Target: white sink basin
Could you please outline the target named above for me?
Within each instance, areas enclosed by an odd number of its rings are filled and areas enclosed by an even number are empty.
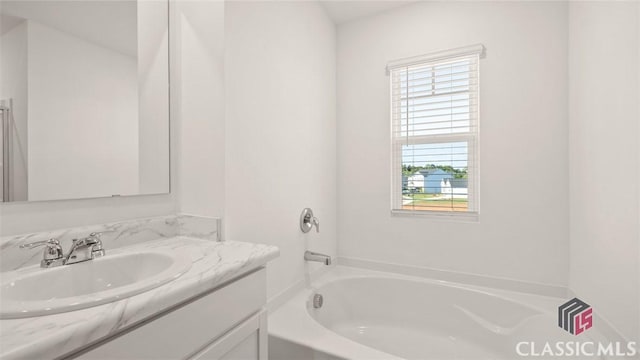
[[[109,254],[97,259],[75,264],[46,269],[37,268],[27,269],[22,273],[15,272],[4,278],[0,288],[0,319],[7,319],[39,316],[71,311],[116,301],[153,289],[177,278],[190,269],[192,259],[178,252],[160,251],[150,251]]]

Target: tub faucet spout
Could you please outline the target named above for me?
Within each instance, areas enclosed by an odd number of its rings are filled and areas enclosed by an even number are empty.
[[[326,266],[331,265],[331,257],[327,255],[313,252],[309,251],[305,251],[304,258],[307,261],[312,261],[324,263]]]

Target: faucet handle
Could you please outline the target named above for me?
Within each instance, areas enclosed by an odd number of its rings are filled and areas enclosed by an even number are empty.
[[[40,246],[44,246],[47,245],[48,247],[53,245],[57,245],[59,246],[60,244],[58,240],[54,238],[51,238],[51,239],[22,244],[18,247],[21,249],[32,249]]]
[[[63,251],[61,246],[58,240],[52,239],[50,239],[54,241],[49,242],[45,248],[45,250],[43,256],[43,262],[48,262],[62,259],[63,257]]]
[[[97,240],[95,241],[101,242],[101,238],[104,233],[112,233],[117,231],[115,230],[103,230],[105,231],[94,232],[90,233],[88,237],[89,238],[93,238]]]
[[[95,243],[93,244],[92,251],[92,258],[94,258],[101,257],[105,255],[105,251],[103,248],[101,239],[100,239],[103,233],[104,232],[92,232],[89,236],[89,238],[91,238],[95,239]]]
[[[302,212],[300,218],[300,227],[303,233],[308,233],[314,225],[316,227],[316,231],[319,232],[319,220],[314,216],[313,211],[309,208],[305,208]]]
[[[44,268],[61,265],[62,264],[61,260],[63,259],[63,251],[59,241],[56,239],[52,238],[44,241],[39,241],[20,245],[20,249],[32,249],[41,246],[45,246],[43,254],[43,258],[41,261],[41,267]]]
[[[100,244],[101,246],[101,240],[102,232],[92,232],[86,237],[79,239],[73,239],[74,246],[79,240],[85,244]]]

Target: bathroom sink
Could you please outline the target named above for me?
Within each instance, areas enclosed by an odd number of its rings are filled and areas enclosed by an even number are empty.
[[[6,277],[0,286],[0,319],[7,319],[39,316],[71,311],[116,301],[156,288],[181,276],[191,267],[191,258],[179,252],[155,251],[124,252],[107,255],[103,257],[80,263],[45,269],[34,266],[21,273],[15,272]]]

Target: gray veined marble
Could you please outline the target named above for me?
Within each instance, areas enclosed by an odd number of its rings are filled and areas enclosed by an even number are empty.
[[[54,238],[59,240],[64,250],[69,249],[72,239],[85,237],[93,232],[101,232],[104,246],[106,250],[137,244],[143,242],[180,236],[187,236],[210,240],[218,240],[218,219],[181,214],[165,216],[130,220],[105,224],[93,225],[11,236],[0,237],[0,272],[15,270],[25,266],[38,264],[42,257],[42,249],[25,250],[18,247],[22,244]]]
[[[0,359],[56,358],[74,351],[98,340],[111,336],[130,325],[149,318],[177,304],[220,285],[260,267],[279,255],[277,247],[230,241],[219,242],[178,235],[171,231],[186,232],[193,231],[198,234],[214,235],[209,226],[191,218],[175,218],[167,217],[157,221],[141,220],[141,226],[127,227],[127,231],[116,225],[106,225],[110,229],[119,229],[119,235],[111,239],[115,242],[122,237],[125,230],[128,236],[152,233],[166,238],[133,245],[113,250],[113,252],[136,251],[157,249],[180,250],[192,259],[192,268],[176,280],[159,287],[140,294],[111,303],[69,312],[37,317],[5,320],[0,320]],[[169,224],[181,222],[185,224],[182,229]],[[69,236],[69,231],[48,233]],[[144,228],[154,222],[153,229]],[[14,239],[14,245],[24,238]],[[194,225],[193,230],[187,229]]]
[[[176,216],[177,230],[178,235],[218,241],[220,240],[220,218],[211,218],[181,214]]]

